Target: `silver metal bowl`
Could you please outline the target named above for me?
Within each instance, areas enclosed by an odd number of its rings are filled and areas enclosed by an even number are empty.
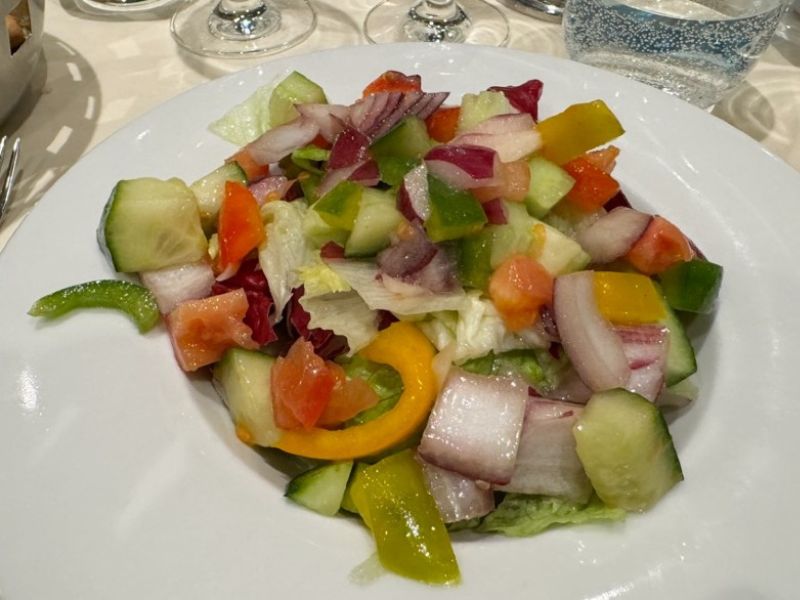
[[[42,41],[44,21],[44,8],[45,0],[0,0],[0,124],[4,121],[18,102],[28,86],[36,70],[36,66],[42,55]],[[11,13],[17,6],[27,4],[30,21],[30,33],[27,38],[12,55],[9,38],[5,25],[5,15]]]

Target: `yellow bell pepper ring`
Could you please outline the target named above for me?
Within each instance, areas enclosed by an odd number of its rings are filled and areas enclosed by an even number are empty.
[[[370,344],[359,353],[364,357],[374,362],[386,364],[398,371],[404,386],[403,392],[394,408],[372,421],[339,430],[320,429],[284,431],[275,447],[289,453],[310,458],[329,460],[345,460],[373,455],[393,447],[416,432],[426,419],[435,400],[437,391],[436,380],[432,366],[435,350],[431,343],[417,327],[410,323],[400,321],[393,324],[380,332]]]

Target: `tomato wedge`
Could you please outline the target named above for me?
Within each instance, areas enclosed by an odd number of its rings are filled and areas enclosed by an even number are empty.
[[[332,392],[338,376],[327,363],[314,352],[314,345],[300,337],[294,342],[286,356],[277,358],[271,373],[271,385],[274,413],[277,425],[284,429],[295,429],[299,426],[308,429],[314,427],[330,401]]]
[[[534,324],[538,318],[540,309],[547,304],[552,304],[553,294],[553,276],[534,258],[524,255],[513,255],[502,262],[493,273],[489,282],[489,295],[509,330],[518,331]]]
[[[236,162],[244,172],[248,182],[252,183],[264,178],[270,174],[270,169],[269,165],[261,165],[254,160],[246,148],[244,148],[229,158],[227,162]]]
[[[625,257],[627,261],[642,273],[649,275],[661,273],[676,264],[690,260],[694,257],[694,253],[689,242],[678,227],[662,217],[655,216],[643,234],[631,248]]]
[[[377,404],[379,399],[374,390],[361,378],[347,379],[343,368],[335,363],[329,361],[328,364],[335,377],[336,382],[331,393],[330,399],[324,411],[317,422],[317,426],[330,428],[340,425],[363,411]]]
[[[427,118],[425,122],[429,136],[435,140],[442,143],[446,143],[450,141],[455,137],[460,113],[460,107],[442,107],[438,109]]]
[[[252,330],[243,321],[248,308],[248,302],[244,289],[237,290],[199,300],[182,301],[166,318],[167,324],[176,358],[183,369],[190,372],[218,361],[228,348],[236,346],[248,349],[257,349],[260,345],[251,339]]]
[[[408,76],[398,71],[390,70],[384,73],[367,85],[362,94],[363,97],[382,92],[412,92],[421,91],[421,77],[417,75]]]
[[[225,194],[220,210],[218,225],[219,251],[219,267],[221,271],[228,267],[238,265],[247,255],[250,251],[258,247],[264,240],[266,235],[258,204],[252,193],[243,185],[237,182],[228,181],[225,185]]]

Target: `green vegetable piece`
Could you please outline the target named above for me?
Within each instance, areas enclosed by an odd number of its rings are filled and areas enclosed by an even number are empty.
[[[486,90],[476,94],[464,94],[462,98],[457,129],[457,133],[462,133],[474,127],[485,120],[495,116],[516,112],[506,97],[504,93],[496,91],[490,91]]]
[[[672,308],[676,310],[703,314],[711,312],[718,294],[721,285],[723,274],[722,266],[703,260],[696,259],[686,262],[682,262],[668,269],[660,275],[661,286],[667,301]]]
[[[332,516],[339,512],[353,465],[352,461],[324,465],[304,473],[294,478],[288,483],[285,496],[303,506],[323,515]]]
[[[275,127],[289,122],[297,117],[298,113],[295,108],[295,104],[310,103],[327,103],[327,99],[323,90],[320,86],[294,70],[275,87],[270,97],[269,102],[270,126]]]
[[[458,249],[458,274],[463,286],[484,290],[488,289],[489,280],[493,271],[491,263],[492,249],[492,236],[483,231],[460,239]]]
[[[519,494],[507,494],[494,511],[488,514],[476,529],[482,532],[498,532],[513,537],[534,536],[553,526],[601,521],[621,521],[627,516],[623,509],[606,507],[595,495],[586,505],[563,499],[551,497]]]
[[[475,197],[468,192],[452,188],[437,178],[429,175],[428,182],[430,201],[430,215],[425,224],[426,231],[432,241],[437,242],[461,238],[476,233],[488,222],[485,213],[481,205]]]
[[[525,198],[526,208],[531,215],[537,218],[541,218],[551,210],[574,186],[575,180],[563,169],[554,163],[540,156],[535,156],[529,162],[530,180],[528,192]]]
[[[390,244],[390,236],[403,221],[403,217],[396,207],[396,202],[393,194],[372,188],[367,188],[363,190],[357,214],[352,226],[350,235],[345,245],[345,256],[349,257],[358,256],[373,256]]]
[[[381,180],[388,185],[394,187],[399,186],[402,182],[405,175],[419,164],[419,160],[416,159],[402,158],[394,156],[386,156],[376,159],[380,175]]]
[[[378,556],[384,567],[402,576],[432,584],[447,584],[456,582],[461,578],[448,533],[433,499],[427,489],[421,468],[414,458],[412,451],[406,450],[385,458],[376,464],[359,471],[350,491],[351,498],[360,515],[371,530],[376,541]]]
[[[466,361],[460,368],[469,372],[484,375],[492,375],[506,377],[520,376],[529,384],[541,392],[553,389],[557,386],[567,358],[555,359],[547,350],[539,349],[517,349],[496,354],[492,352],[484,356]]]
[[[356,415],[345,423],[345,427],[366,423],[386,413],[394,407],[402,394],[404,387],[399,373],[392,366],[368,361],[357,354],[342,365],[348,378],[361,378],[373,389],[379,398],[378,403]]]
[[[326,223],[333,227],[350,231],[353,227],[358,214],[364,187],[354,182],[348,181],[342,181],[315,203],[312,208],[317,211]]]
[[[425,122],[417,117],[413,116],[406,118],[390,131],[372,144],[370,150],[373,157],[377,159],[389,156],[404,159],[412,159],[417,160],[423,157],[431,148],[433,144],[428,134]]]
[[[291,160],[297,168],[303,171],[318,174],[323,174],[323,169],[317,164],[328,160],[330,155],[330,151],[313,145],[310,145],[294,150],[291,155]]]
[[[630,511],[643,511],[655,504],[664,494],[683,478],[681,466],[666,423],[658,407],[639,395],[621,388],[593,394],[573,428],[578,456],[599,498],[607,505]]]
[[[27,313],[32,316],[53,319],[59,317],[79,308],[110,308],[122,311],[132,318],[141,333],[147,332],[159,322],[160,315],[155,298],[149,290],[139,285],[127,281],[111,280],[98,280],[80,284],[65,288],[43,297],[36,301]]]
[[[358,516],[359,512],[351,496],[351,490],[363,470],[371,466],[369,463],[362,462],[358,462],[354,464],[340,507],[343,510]]]
[[[696,356],[691,342],[681,321],[669,305],[659,284],[655,283],[656,287],[659,291],[663,301],[664,317],[658,322],[669,331],[669,341],[665,369],[665,382],[667,386],[672,386],[697,372]]]

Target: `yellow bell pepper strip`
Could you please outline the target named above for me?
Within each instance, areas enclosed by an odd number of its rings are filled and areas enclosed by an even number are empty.
[[[617,272],[594,272],[594,291],[598,308],[603,317],[614,324],[623,325],[634,325],[660,322],[666,315],[662,297],[649,277],[637,273]]]
[[[564,164],[574,158],[623,134],[624,129],[608,106],[601,99],[590,102],[572,105],[562,112],[539,122],[537,127],[542,139],[541,155],[559,165]]]
[[[110,308],[124,312],[132,319],[141,333],[145,333],[154,327],[160,320],[160,314],[153,294],[147,289],[131,282],[116,280],[97,280],[68,287],[52,293],[37,300],[28,312],[29,315],[49,319],[57,318],[79,308]]]
[[[373,455],[391,448],[416,432],[428,416],[437,393],[436,379],[432,367],[435,351],[431,343],[413,324],[406,322],[396,322],[379,333],[376,337],[360,354],[368,360],[389,365],[399,372],[404,389],[395,407],[386,413],[369,422],[339,430],[317,428],[284,431],[275,447],[289,453],[316,459],[335,460],[345,460]]]
[[[376,464],[359,471],[350,490],[350,498],[375,538],[379,560],[385,568],[402,576],[431,584],[451,584],[459,581],[460,573],[448,534],[434,500],[427,489],[422,471],[411,450],[406,450],[387,457]]]

